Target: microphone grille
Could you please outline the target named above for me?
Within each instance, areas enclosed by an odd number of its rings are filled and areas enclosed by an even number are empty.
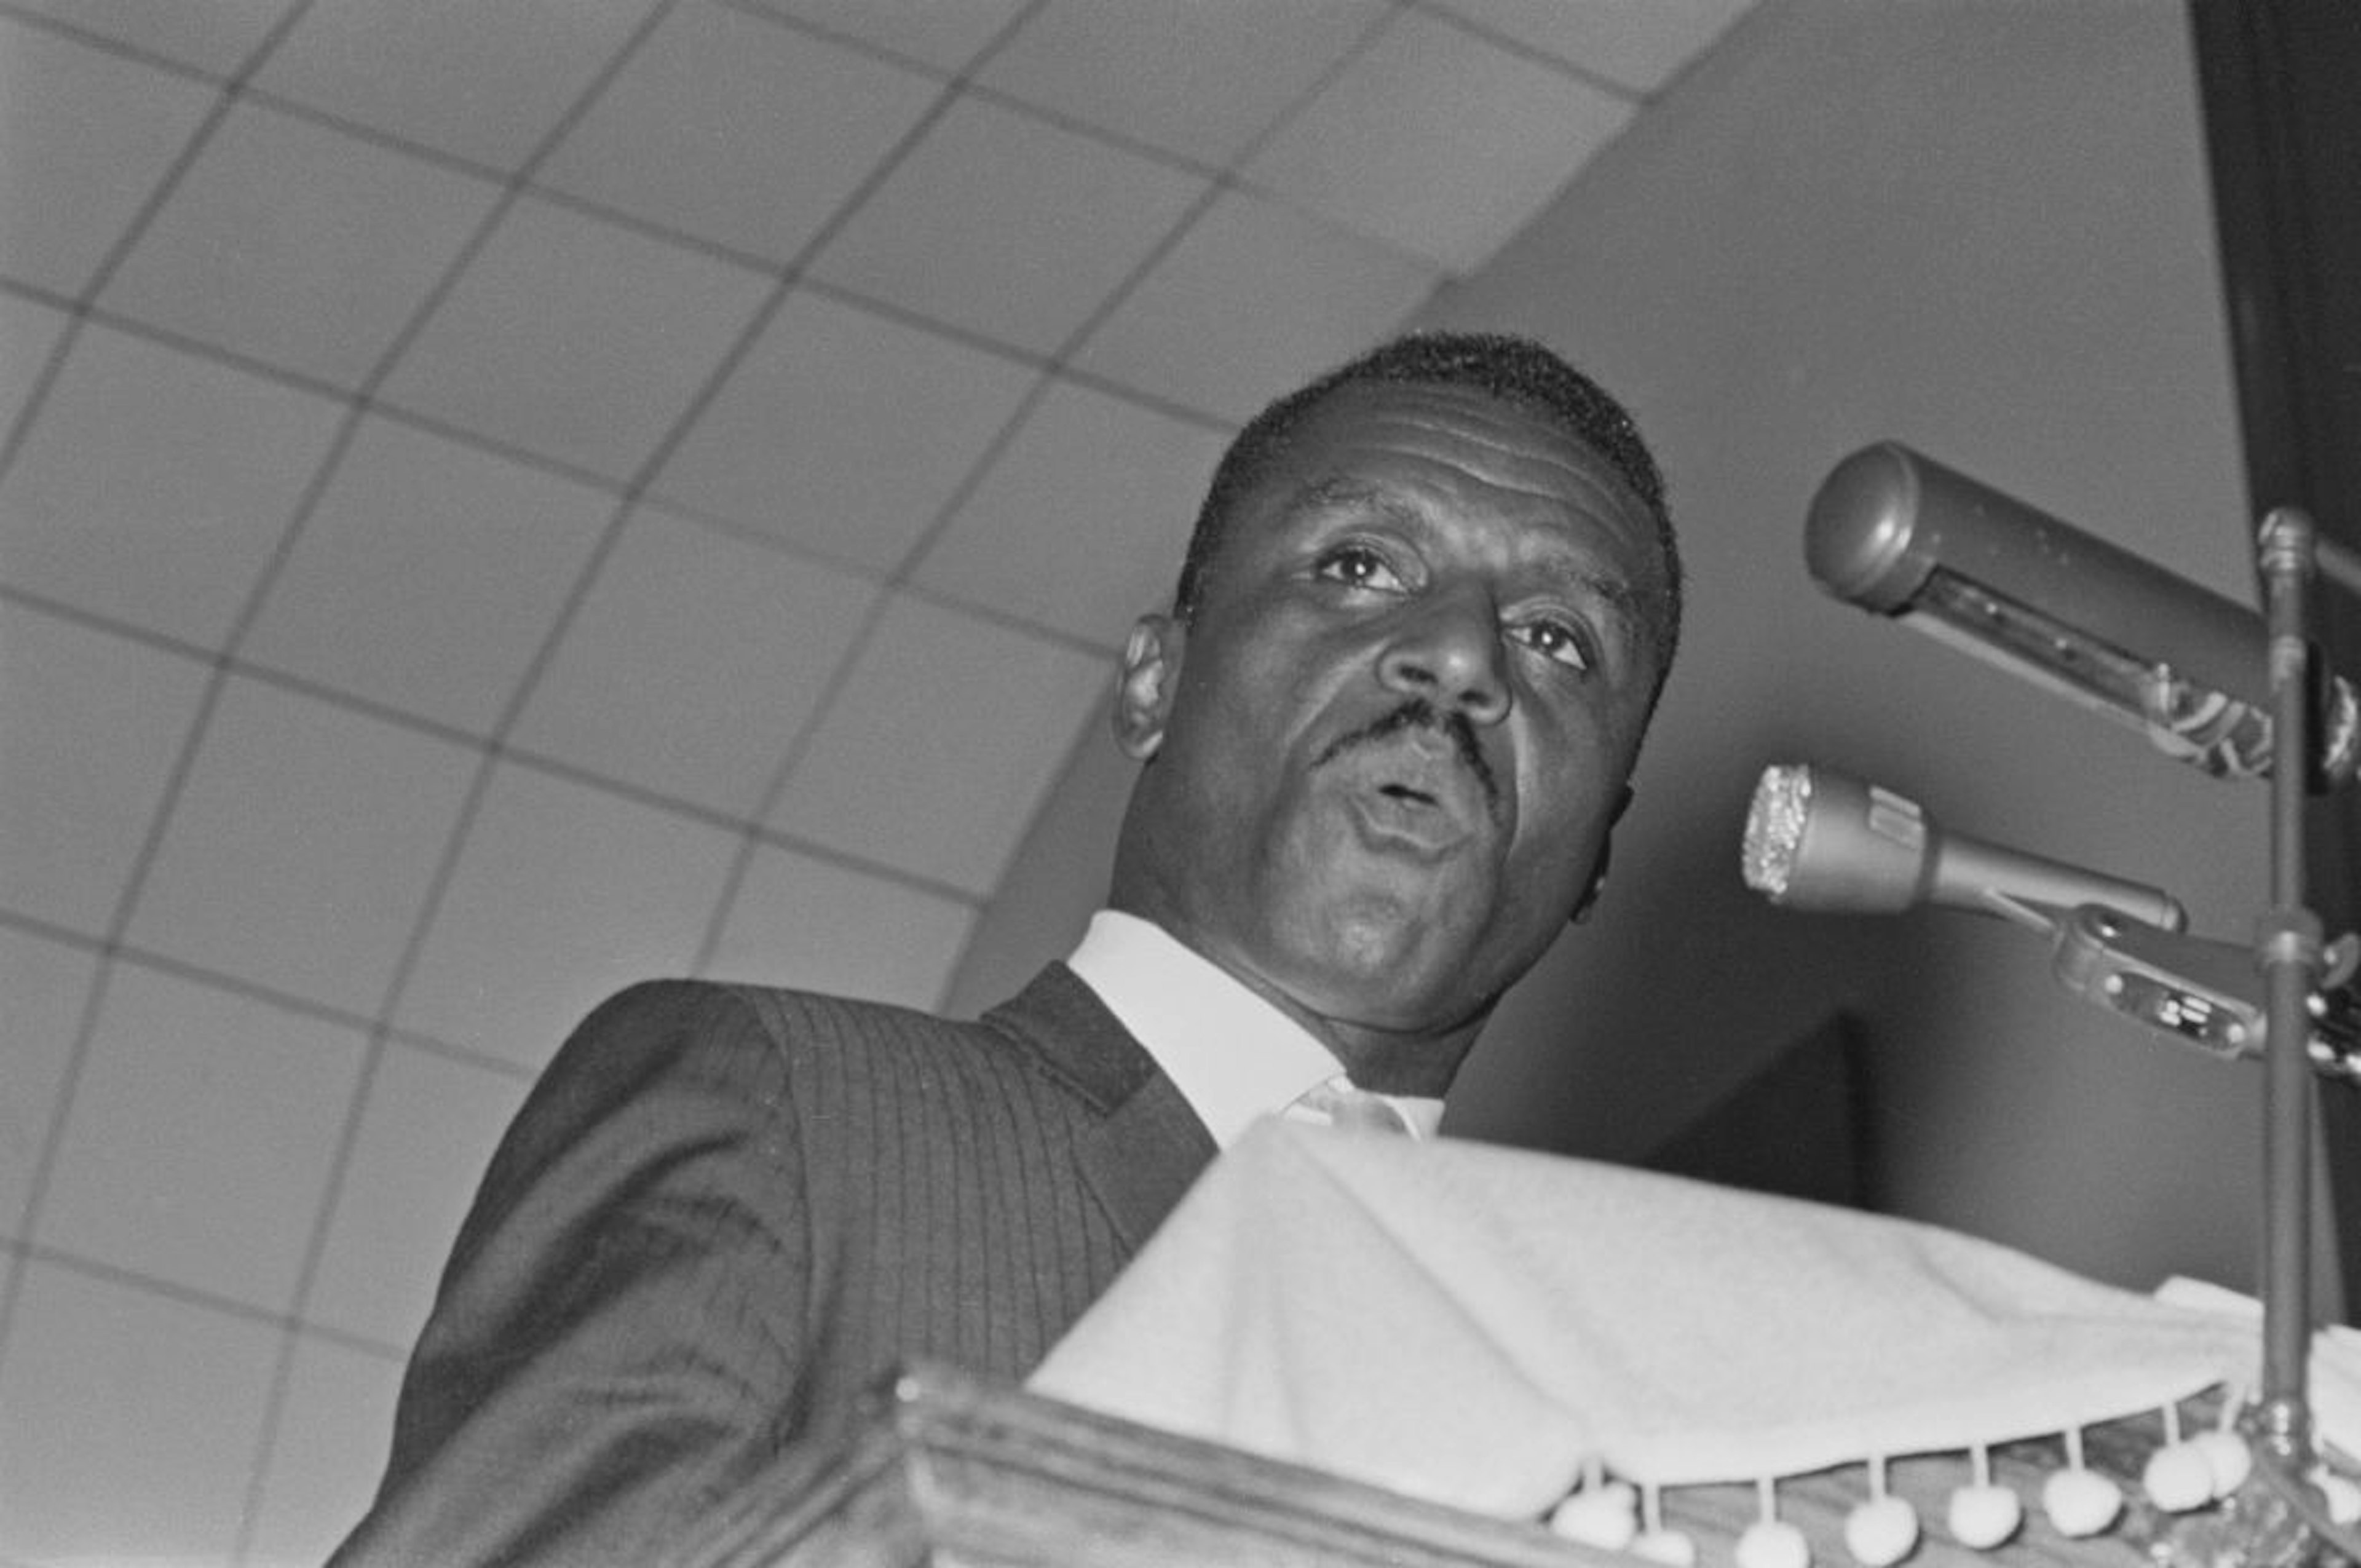
[[[1774,764],[1764,769],[1754,792],[1744,828],[1741,849],[1741,870],[1747,886],[1775,900],[1785,894],[1793,873],[1809,811],[1812,787],[1810,767],[1800,764]]]

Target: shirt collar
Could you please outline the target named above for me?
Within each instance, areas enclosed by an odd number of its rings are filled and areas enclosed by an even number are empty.
[[[1068,961],[1174,1083],[1220,1146],[1226,1149],[1256,1118],[1280,1111],[1308,1090],[1341,1074],[1341,1063],[1314,1036],[1246,985],[1154,924],[1117,911],[1100,910]],[[1441,1099],[1388,1095],[1419,1137],[1434,1136],[1444,1110]]]

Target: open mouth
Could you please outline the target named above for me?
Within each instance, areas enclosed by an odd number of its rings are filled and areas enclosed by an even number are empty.
[[[1335,769],[1366,844],[1376,850],[1422,860],[1442,859],[1499,825],[1501,801],[1476,737],[1435,716],[1430,705],[1413,702],[1334,743],[1315,760],[1316,768]]]
[[[1472,786],[1455,786],[1444,780],[1393,777],[1374,778],[1352,795],[1364,839],[1374,847],[1422,859],[1434,859],[1455,850],[1476,834],[1483,815]]]
[[[1414,697],[1365,727],[1334,740],[1313,762],[1319,768],[1372,748],[1398,759],[1390,778],[1379,784],[1382,789],[1438,806],[1455,797],[1461,784],[1471,784],[1479,793],[1478,806],[1488,815],[1498,813],[1501,795],[1492,769],[1464,715],[1440,715],[1431,702]]]

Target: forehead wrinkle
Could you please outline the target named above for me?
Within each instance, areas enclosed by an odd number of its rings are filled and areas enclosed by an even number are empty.
[[[1551,444],[1531,444],[1528,440],[1535,418],[1513,405],[1479,396],[1465,400],[1452,400],[1454,413],[1465,421],[1437,418],[1413,410],[1399,411],[1371,423],[1378,429],[1390,422],[1421,433],[1439,435],[1453,444],[1472,447],[1481,454],[1500,460],[1500,472],[1485,472],[1451,458],[1447,460],[1478,480],[1504,491],[1551,499],[1550,493],[1506,477],[1516,469],[1540,466],[1554,476],[1619,501],[1629,487],[1605,457],[1587,441],[1545,423],[1542,426],[1555,441],[1572,446],[1572,454],[1550,450]]]
[[[1412,525],[1424,522],[1420,511],[1387,488],[1341,475],[1331,475],[1305,481],[1296,488],[1284,510],[1290,514],[1351,506],[1375,510],[1399,524]]]

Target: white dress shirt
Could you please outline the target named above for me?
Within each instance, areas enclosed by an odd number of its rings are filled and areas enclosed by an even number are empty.
[[[1229,1147],[1256,1118],[1280,1113],[1312,1088],[1342,1075],[1343,1066],[1318,1039],[1269,1001],[1152,923],[1112,910],[1100,910],[1068,962],[1170,1078],[1222,1149]],[[1418,1138],[1434,1136],[1444,1107],[1441,1099],[1385,1095]]]

